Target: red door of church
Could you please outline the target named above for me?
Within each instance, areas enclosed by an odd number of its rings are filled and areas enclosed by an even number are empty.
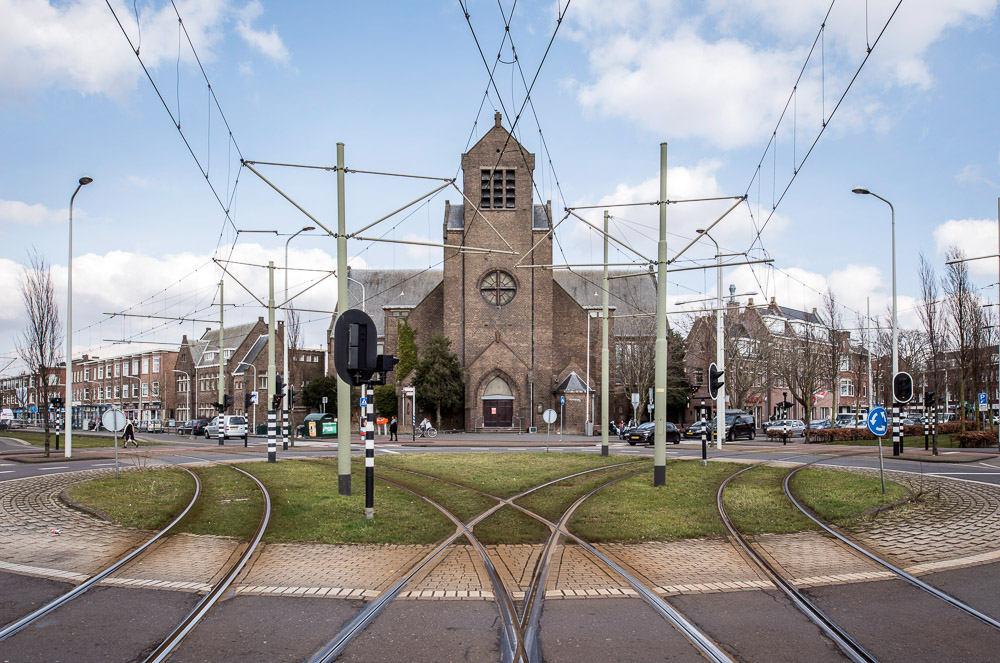
[[[508,427],[512,426],[513,412],[513,400],[507,399],[500,400],[484,399],[483,402],[484,427]]]

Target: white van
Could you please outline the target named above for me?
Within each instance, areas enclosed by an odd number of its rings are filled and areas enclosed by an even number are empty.
[[[236,438],[242,438],[246,443],[248,435],[247,426],[245,417],[241,415],[219,415],[214,418],[205,429],[205,435],[206,439],[218,439],[221,433],[225,439]]]

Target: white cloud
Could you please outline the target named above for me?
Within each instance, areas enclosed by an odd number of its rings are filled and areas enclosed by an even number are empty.
[[[700,138],[726,149],[762,142],[768,136],[786,102],[829,5],[828,0],[749,0],[740,4],[715,0],[697,13],[684,13],[677,2],[646,0],[626,0],[601,13],[608,3],[585,2],[571,13],[572,37],[589,51],[591,80],[576,84],[578,100],[584,108],[604,116],[622,118],[643,129],[661,135]],[[796,91],[792,112],[798,116],[799,131],[814,126],[818,131],[822,117],[832,109],[834,91],[843,89],[888,18],[896,3],[839,3],[827,19],[819,55],[815,53]],[[933,83],[933,75],[925,59],[927,50],[948,31],[988,19],[996,10],[997,0],[961,0],[943,3],[936,0],[916,0],[903,4],[878,45],[878,51],[866,67],[878,74],[867,78],[891,85],[928,89]],[[880,104],[870,104],[863,89],[852,92],[851,118],[838,117],[838,127],[848,120],[850,128],[868,123],[882,129],[888,121]]]
[[[954,176],[957,182],[974,185],[982,184],[992,188],[1000,188],[997,184],[984,175],[982,171],[982,167],[978,164],[969,164],[964,167]]]
[[[254,0],[238,12],[238,18],[236,24],[236,31],[247,44],[269,58],[283,64],[287,64],[290,59],[290,54],[274,27],[267,31],[257,30],[250,25],[263,13],[263,8],[258,0]]]
[[[963,220],[949,220],[935,228],[933,235],[938,255],[943,255],[952,247],[958,248],[969,258],[995,253],[998,243],[997,221],[993,219],[965,219]],[[997,274],[996,260],[977,260],[966,263],[972,276],[983,278],[995,278]]]
[[[52,210],[39,203],[29,204],[19,201],[9,201],[0,199],[0,221],[30,225],[64,221],[68,219],[68,213],[67,209]]]
[[[86,0],[54,3],[44,0],[0,0],[0,59],[5,65],[0,71],[0,89],[21,92],[55,86],[90,94],[103,94],[113,97],[121,97],[135,88],[142,72],[117,22],[105,4]],[[177,16],[169,3],[154,9],[140,2],[138,26],[132,4],[117,0],[111,0],[114,11],[147,66],[154,69],[165,61],[175,61],[178,55]],[[219,29],[225,17],[226,0],[178,0],[177,5],[185,27],[203,60],[211,60],[213,48],[220,38]],[[181,49],[181,60],[187,63],[194,62],[190,49]]]

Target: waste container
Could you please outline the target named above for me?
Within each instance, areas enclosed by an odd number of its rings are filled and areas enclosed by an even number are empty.
[[[306,415],[303,423],[305,430],[305,436],[309,438],[327,438],[337,436],[337,423],[333,414],[317,413]]]

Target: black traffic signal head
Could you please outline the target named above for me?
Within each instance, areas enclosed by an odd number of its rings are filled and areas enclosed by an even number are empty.
[[[913,393],[913,384],[912,377],[904,371],[897,372],[893,379],[893,396],[895,401],[901,403],[908,403],[912,399]]]
[[[271,402],[272,409],[276,410],[281,408],[282,396],[278,394],[274,394],[272,397],[272,404]]]
[[[248,412],[253,404],[253,395],[247,392],[244,396],[244,410]]]
[[[233,407],[233,396],[230,394],[224,394],[223,411],[228,410]]]
[[[279,399],[284,396],[285,386],[284,379],[281,373],[276,373],[275,380],[275,394]]]
[[[298,393],[291,384],[288,387],[288,404],[289,408],[293,407],[295,403],[296,397]]]
[[[717,399],[719,392],[724,384],[724,380],[721,379],[724,373],[724,371],[719,370],[716,364],[712,363],[709,368],[709,391],[710,395],[713,399]]]
[[[348,309],[338,316],[334,330],[334,349],[333,356],[335,369],[341,380],[352,386],[358,386],[368,382],[376,370],[377,358],[377,332],[374,322],[366,313],[355,309]]]
[[[935,392],[924,392],[924,403],[925,407],[929,408],[935,406]]]
[[[690,385],[690,393],[693,395],[697,394],[701,387],[701,385],[699,384],[694,384]]]

